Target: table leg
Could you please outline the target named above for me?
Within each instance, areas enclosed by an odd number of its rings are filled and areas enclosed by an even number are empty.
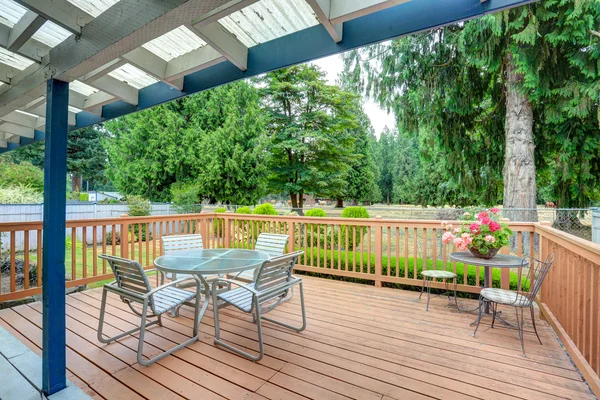
[[[489,266],[485,266],[484,269],[484,287],[486,288],[490,288],[492,284],[491,269]],[[485,302],[485,314],[490,314],[490,304],[489,302]]]

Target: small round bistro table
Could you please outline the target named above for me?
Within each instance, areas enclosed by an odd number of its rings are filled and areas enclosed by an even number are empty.
[[[491,288],[492,284],[491,268],[519,268],[523,267],[523,258],[518,256],[503,254],[497,254],[490,259],[484,259],[476,257],[471,252],[454,252],[449,255],[450,260],[462,263],[466,265],[482,266],[485,267],[484,272],[484,288]],[[490,314],[490,306],[487,301],[485,304],[485,314]]]
[[[198,319],[199,324],[210,302],[210,285],[206,277],[232,274],[260,267],[264,262],[270,259],[269,253],[259,250],[252,250],[220,248],[222,249],[199,249],[179,252],[159,257],[153,262],[157,270],[163,273],[173,273],[177,275],[194,275],[198,277],[204,287],[205,300]],[[175,315],[174,311],[171,315]]]

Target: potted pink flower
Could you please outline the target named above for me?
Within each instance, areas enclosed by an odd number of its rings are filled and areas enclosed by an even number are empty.
[[[489,259],[496,255],[500,248],[509,245],[510,238],[513,234],[506,223],[500,222],[500,210],[497,208],[492,208],[488,211],[483,211],[475,215],[465,212],[461,220],[461,226],[455,227],[449,223],[442,221],[442,227],[445,231],[442,237],[443,244],[452,244],[460,251],[468,250],[476,257],[485,259]]]

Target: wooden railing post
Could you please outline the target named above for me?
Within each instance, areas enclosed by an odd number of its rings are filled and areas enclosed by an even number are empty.
[[[128,243],[129,239],[128,230],[128,224],[123,222],[122,222],[120,226],[120,235],[121,239],[120,244],[120,257],[125,258],[129,258],[128,249]],[[128,217],[128,214],[123,214],[119,217]]]
[[[223,218],[224,229],[223,233],[224,237],[223,238],[223,247],[226,248],[230,248],[231,246],[231,242],[230,238],[231,234],[231,221],[229,217],[228,216],[229,212],[225,212]]]
[[[294,252],[295,250],[295,223],[293,220],[288,222],[288,229],[289,241],[288,252]],[[291,219],[294,217],[288,217]]]
[[[550,270],[546,279],[542,285],[540,292],[539,290],[538,298],[539,304],[543,303],[543,299],[549,296],[548,290],[549,292],[550,283],[552,279],[552,269],[558,267],[555,264]],[[549,252],[548,250],[549,244],[542,231],[538,231],[539,239],[539,257],[541,260],[545,260]],[[549,221],[541,221],[539,225],[550,227],[552,223]],[[540,315],[543,319],[543,313],[540,313]]]
[[[377,224],[375,227],[375,287],[381,287],[382,285],[381,279],[382,273],[382,241],[383,243],[382,236],[383,231],[381,225]],[[380,220],[383,218],[380,216],[376,216],[375,219]]]
[[[501,289],[510,289],[510,269],[506,268],[501,268]],[[510,243],[509,246],[505,246],[500,249],[499,254],[510,254]],[[511,219],[505,218],[501,218],[499,222],[509,224]],[[494,286],[491,280],[493,279],[493,274],[490,267],[490,287]],[[517,233],[517,240],[519,240],[519,236]]]

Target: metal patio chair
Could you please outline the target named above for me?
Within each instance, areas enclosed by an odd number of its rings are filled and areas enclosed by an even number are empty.
[[[515,308],[518,336],[521,343],[522,351],[522,356],[526,357],[524,345],[524,309],[529,308],[531,313],[532,324],[535,333],[540,344],[542,344],[535,322],[535,316],[533,304],[538,293],[551,267],[554,260],[554,253],[549,253],[543,262],[532,257],[525,257],[523,260],[524,267],[520,268],[517,289],[516,291],[508,290],[497,288],[486,288],[481,290],[479,301],[479,315],[475,329],[472,336],[475,336],[479,327],[484,307],[485,302],[491,302],[492,318],[491,328],[493,328],[497,318],[500,319],[497,308],[498,304],[512,306]],[[522,276],[522,270],[526,271],[527,278],[523,283]],[[510,328],[510,324],[504,323]],[[519,308],[521,312],[519,318]]]
[[[450,290],[448,284],[448,280],[451,279],[453,280],[454,293],[454,302],[457,309],[460,312],[457,301],[457,276],[454,272],[448,271],[444,269],[439,269],[435,268],[430,270],[423,270],[421,273],[423,277],[423,282],[422,289],[419,298],[420,300],[426,287],[427,289],[427,300],[426,311],[428,311],[431,295],[431,284],[434,279],[444,279],[444,281],[446,292],[444,292],[448,295],[448,299],[450,302]],[[440,294],[434,295],[434,297],[441,296],[441,292]]]
[[[143,268],[138,262],[114,256],[104,254],[99,257],[107,261],[115,276],[116,280],[104,286],[103,290],[98,329],[98,340],[102,343],[108,344],[139,331],[137,360],[140,365],[147,366],[180,349],[198,340],[198,324],[200,319],[207,307],[209,301],[205,301],[202,310],[200,310],[201,285],[199,279],[194,276],[173,281],[153,289],[149,282],[146,272]],[[161,315],[168,311],[179,307],[184,304],[194,307],[195,313],[193,332],[193,337],[149,360],[145,360],[142,353],[146,328],[156,324],[162,326]],[[137,316],[141,317],[140,326],[110,338],[104,338],[103,333],[104,316],[108,291],[117,294],[130,308]],[[187,280],[196,280],[196,292],[190,292],[174,286]],[[141,311],[137,310],[132,303],[141,303]],[[155,321],[147,323],[147,319],[157,317]],[[194,303],[190,302],[195,299]]]
[[[279,257],[285,253],[285,248],[289,239],[289,235],[283,234],[260,233],[257,239],[255,246],[255,250],[261,250],[269,254],[270,258]],[[246,282],[253,282],[256,277],[257,269],[243,271],[235,276],[236,279]]]
[[[303,252],[299,251],[281,256],[264,262],[258,270],[255,282],[243,286],[240,281],[225,279],[218,279],[213,282],[213,287],[220,283],[227,283],[238,287],[223,293],[217,293],[214,289],[212,294],[214,315],[215,337],[214,342],[236,353],[255,361],[261,360],[264,355],[264,348],[262,334],[262,319],[299,332],[306,328],[306,318],[302,279],[291,274],[298,258]],[[232,305],[245,313],[252,314],[257,327],[259,347],[259,356],[254,356],[220,340],[219,315],[219,307],[214,306],[219,299],[225,305]],[[299,284],[302,319],[302,325],[297,327],[265,317],[264,314],[274,309],[280,304],[285,301],[290,289]]]
[[[181,251],[198,250],[203,249],[203,237],[199,234],[188,234],[186,235],[178,235],[162,236],[161,239],[164,255],[170,255]],[[178,279],[176,274],[167,273],[167,279]],[[180,278],[189,277],[192,275],[180,275]]]

